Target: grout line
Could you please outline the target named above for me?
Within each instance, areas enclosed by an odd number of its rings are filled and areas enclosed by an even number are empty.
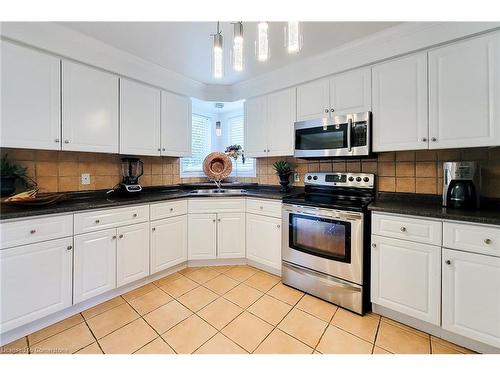
[[[52,337],[68,330],[76,326],[82,322],[79,322],[58,332],[48,336],[40,340],[35,343],[33,343],[33,347],[34,346],[43,342]],[[70,318],[74,317],[76,315],[80,315],[82,318],[84,322],[85,320],[81,312],[73,315],[67,318],[55,323],[51,325],[34,332],[32,334],[39,332],[50,327]],[[29,344],[29,338],[28,340],[28,346]],[[28,334],[26,337],[28,338]]]
[[[84,318],[84,323],[85,323],[88,329],[91,333],[95,340],[95,341],[97,344],[102,353],[105,353],[100,344],[97,338],[93,332],[85,319]],[[84,347],[84,348],[86,347],[93,344],[90,344]],[[83,349],[83,348],[78,349],[80,350]]]
[[[331,323],[332,322],[334,317],[337,313],[340,308],[340,306],[336,305],[334,305],[338,307],[337,308],[330,319],[327,323],[327,324],[324,330],[314,348],[313,353],[316,351],[318,351],[317,348],[322,339]]]

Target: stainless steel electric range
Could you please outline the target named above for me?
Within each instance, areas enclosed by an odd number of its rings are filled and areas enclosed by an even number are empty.
[[[367,209],[368,204],[374,199],[374,175],[359,173],[310,173],[305,175],[305,192],[300,195],[289,197],[283,200],[282,279],[283,283],[343,307],[359,314],[363,314],[369,306],[369,243],[370,215]]]

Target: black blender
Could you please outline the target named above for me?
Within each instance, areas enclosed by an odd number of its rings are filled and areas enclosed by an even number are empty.
[[[143,175],[143,163],[140,159],[136,158],[121,158],[121,166],[123,179],[119,186],[118,192],[125,195],[132,195],[140,193],[142,191],[142,187],[139,183],[139,177]]]

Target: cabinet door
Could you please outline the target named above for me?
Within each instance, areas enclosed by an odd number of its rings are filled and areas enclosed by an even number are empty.
[[[143,155],[160,155],[160,90],[153,87],[125,79],[120,79],[120,154]]]
[[[151,274],[161,271],[186,261],[187,259],[187,239],[188,234],[187,223],[187,215],[179,216],[151,222]]]
[[[442,265],[443,269],[442,292],[442,327],[447,330],[493,346],[500,347],[500,291],[499,287],[500,273],[500,258],[458,251],[443,249],[443,260]]]
[[[372,67],[373,128],[373,152],[387,151],[428,149],[428,105],[427,82],[427,56],[425,52],[389,61]]]
[[[246,252],[247,258],[277,270],[281,270],[281,219],[251,214],[246,214]]]
[[[119,228],[117,230],[118,239],[117,246],[117,287],[127,284],[145,277],[149,275],[149,223],[142,223]]]
[[[118,77],[114,75],[73,62],[63,60],[62,69],[62,150],[118,153]]]
[[[61,239],[12,248],[0,251],[0,332],[5,332],[61,310],[72,305],[72,263],[73,255],[71,249],[73,239],[69,237]]]
[[[75,236],[73,288],[74,302],[75,304],[103,293],[116,287],[116,229],[112,229]]]
[[[219,213],[217,216],[217,258],[245,258],[245,213]]]
[[[249,157],[258,157],[267,156],[267,110],[267,96],[263,96],[261,97],[253,98],[246,100],[245,105],[245,154]]]
[[[268,117],[267,121],[268,127],[268,156],[282,156],[293,155],[294,151],[294,124],[296,117],[296,89],[287,89],[268,95],[268,101],[267,105],[268,113]]]
[[[60,141],[61,134],[60,111],[60,60],[53,56],[3,41],[0,41],[1,51],[1,75],[2,79],[1,86],[1,147],[27,148],[40,149],[59,150],[61,146]]]
[[[161,106],[161,156],[189,156],[191,153],[191,140],[192,136],[191,127],[191,102],[190,98],[162,91],[161,94],[162,101]]]
[[[301,121],[321,118],[329,115],[330,104],[329,95],[329,79],[322,79],[301,85],[296,88],[297,102],[297,121]]]
[[[371,109],[371,69],[368,67],[361,69],[351,71],[333,76],[330,80],[330,106],[334,111],[334,115],[342,115],[370,111]]]
[[[469,147],[496,146],[500,145],[500,33],[497,33],[452,44],[429,52],[429,97],[430,108],[429,112],[430,126],[431,148],[446,148]]]
[[[217,239],[216,237],[217,233],[217,214],[188,214],[188,260],[205,259],[216,259]]]
[[[439,326],[440,320],[440,294],[441,276],[440,271],[441,247],[428,245],[372,235],[371,270],[371,302]]]

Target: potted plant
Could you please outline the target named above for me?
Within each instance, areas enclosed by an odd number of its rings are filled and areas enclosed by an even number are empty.
[[[280,179],[280,183],[281,187],[280,191],[283,192],[288,192],[289,190],[290,177],[292,174],[294,170],[293,169],[293,165],[290,163],[286,161],[282,160],[277,160],[273,165],[273,167]]]
[[[16,189],[16,182],[20,179],[25,181],[26,177],[26,169],[20,165],[9,159],[7,153],[1,157],[0,164],[0,178],[1,176],[0,185],[0,196],[5,196],[10,195],[14,193]]]

